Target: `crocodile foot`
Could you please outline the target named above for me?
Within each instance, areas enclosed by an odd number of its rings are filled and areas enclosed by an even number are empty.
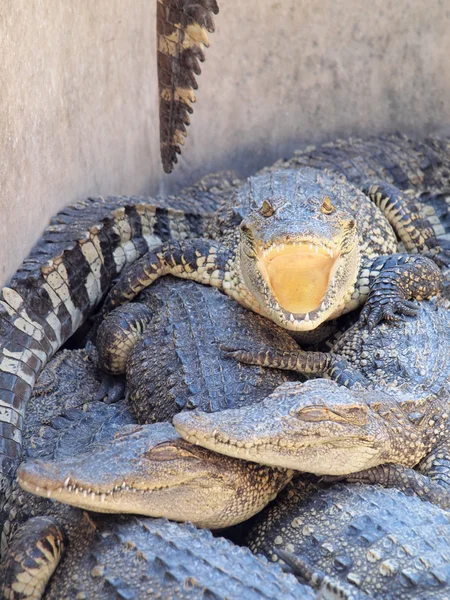
[[[403,299],[394,295],[381,299],[381,300],[375,295],[369,297],[360,315],[360,322],[363,326],[367,326],[368,330],[372,331],[374,327],[382,321],[394,322],[404,320],[404,316],[416,316],[420,309],[419,305],[412,301]]]
[[[114,403],[124,398],[126,389],[126,383],[124,377],[111,375],[106,373],[102,373],[101,378],[101,383],[98,391],[95,395],[93,399],[97,401],[103,401],[108,404]]]

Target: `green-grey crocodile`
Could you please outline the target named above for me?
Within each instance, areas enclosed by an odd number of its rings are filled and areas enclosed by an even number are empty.
[[[219,345],[231,340],[237,344],[252,340],[263,345],[277,343],[277,347],[287,351],[297,351],[298,346],[289,334],[272,322],[246,310],[215,289],[167,276],[139,295],[139,302],[128,304],[115,310],[103,321],[98,330],[96,343],[99,354],[99,364],[110,373],[127,373],[127,398],[139,423],[169,421],[182,409],[200,408],[209,412],[249,405],[263,399],[284,382],[298,380],[298,376],[283,370],[271,370],[226,359]]]
[[[439,483],[424,482],[421,475],[392,466],[389,474],[385,468],[369,472],[372,481],[378,472],[383,483],[396,482],[399,473],[408,473],[405,482],[401,476],[398,484],[417,488],[417,492],[434,498],[444,506],[449,506],[449,495],[441,487],[449,484],[448,420],[450,413],[450,315],[447,309],[430,301],[422,303],[418,318],[407,318],[394,328],[383,324],[371,331],[356,325],[343,334],[330,353],[347,360],[345,374],[338,380],[351,386],[354,372],[360,376],[359,383],[349,389],[328,379],[318,379],[304,383],[285,383],[260,403],[211,415],[197,411],[176,415],[174,422],[176,429],[186,440],[230,456],[322,475],[345,475],[387,463],[412,467],[420,463],[424,471]],[[295,370],[298,357],[303,361],[302,351],[284,352],[271,347],[252,350],[237,350],[230,353],[241,360]],[[334,367],[325,367],[323,375],[335,376]]]
[[[286,331],[256,314],[250,313],[216,290],[174,278],[165,278],[140,296],[141,303],[133,305],[139,317],[149,319],[145,333],[132,350],[128,366],[127,399],[139,424],[158,422],[161,427],[136,425],[96,452],[52,463],[40,461],[25,464],[18,471],[19,482],[27,490],[84,508],[109,512],[129,512],[192,521],[197,525],[220,528],[242,521],[263,508],[291,478],[292,471],[273,469],[235,459],[230,460],[180,439],[169,422],[179,410],[197,407],[215,411],[230,407],[247,405],[261,400],[284,382],[295,380],[296,376],[285,371],[241,364],[224,356],[218,345],[231,337],[237,342],[250,339],[263,343],[276,342],[288,352],[299,348]],[[70,371],[59,372],[60,390],[71,389],[85,378],[78,373],[74,382]],[[119,335],[124,325],[131,328],[138,323],[125,314],[118,315],[119,332],[113,330],[113,334]],[[178,487],[183,487],[183,494],[178,499],[173,495]]]
[[[4,597],[19,599],[22,592],[37,588],[36,599],[52,572],[56,568],[44,598],[67,598],[78,597],[98,598],[128,595],[138,598],[148,597],[151,588],[166,597],[183,582],[194,598],[203,597],[195,586],[191,589],[186,580],[192,578],[215,590],[219,585],[223,597],[270,597],[315,597],[307,587],[293,587],[292,580],[224,540],[217,539],[190,526],[182,526],[158,520],[114,517],[110,519],[86,514],[77,509],[19,492],[12,505],[14,538],[4,558]],[[392,599],[399,589],[406,589],[413,598],[420,598],[412,584],[421,592],[427,590],[431,597],[444,598],[448,587],[444,561],[450,546],[449,516],[446,512],[388,490],[359,486],[347,487],[347,496],[343,498],[341,485],[328,490],[324,498],[312,496],[297,519],[288,520],[283,510],[294,506],[293,489],[301,490],[304,498],[307,484],[297,482],[252,528],[246,539],[253,550],[262,552],[273,560],[276,555],[272,548],[288,551],[290,563],[303,536],[306,549],[301,555],[301,572],[314,587],[321,587],[317,598],[367,598],[365,592],[372,592],[377,574],[391,577]],[[126,458],[120,443],[123,434],[130,435],[128,453],[134,453],[137,438],[123,428],[130,416],[120,402],[113,406],[89,401],[84,418],[73,408],[31,437],[29,445],[34,456],[58,456],[51,475],[60,487],[74,497],[82,497],[87,490],[74,490],[77,473],[90,488],[85,504],[97,510],[102,501],[96,485]],[[213,476],[229,479],[230,462],[217,454],[216,473],[211,468],[204,479],[192,477],[193,466],[183,453],[169,470],[166,459],[174,459],[176,444],[159,444],[152,472],[154,486],[162,482],[161,475],[166,471],[166,484],[175,466],[179,478],[172,477],[172,487],[165,499],[168,509],[179,510],[179,519],[195,497],[196,486],[200,500],[214,494]],[[57,413],[58,404],[66,405],[73,383],[69,380],[81,378],[91,396],[99,384],[92,384],[92,366],[85,352],[65,352],[57,365],[57,378],[50,367],[44,371],[44,382],[50,380],[52,391],[58,391],[57,406],[38,401],[34,428],[44,416]],[[141,509],[139,494],[117,484],[117,511],[130,495],[137,511]],[[95,455],[115,431],[119,452],[114,454],[114,440],[109,443],[109,457],[114,459],[108,469],[104,450],[100,460]],[[73,479],[67,481],[68,472],[60,469],[61,465],[77,465],[71,455],[83,449]],[[139,484],[146,480],[141,457],[134,463],[134,479]],[[341,581],[326,576],[331,552]],[[201,557],[217,566],[207,580]],[[374,529],[384,544],[382,554],[372,538]],[[426,545],[436,529],[440,532],[439,544]],[[69,544],[59,567],[57,562],[68,537]],[[227,591],[231,572],[236,592]],[[261,578],[264,583],[253,590],[255,577]],[[421,523],[420,527],[411,527],[405,519]],[[192,483],[192,491],[181,481],[183,477]],[[257,487],[262,482],[260,472],[253,484]],[[394,540],[390,548],[384,548],[386,540]],[[311,529],[314,523],[321,529],[317,533]],[[184,565],[181,575],[174,565]],[[349,591],[348,586],[358,584],[358,588]],[[276,535],[276,518],[281,522]],[[370,554],[363,544],[371,544]],[[399,554],[404,545],[409,552]],[[35,517],[17,527],[31,515]],[[166,568],[157,568],[161,560]],[[144,468],[151,464],[150,455]],[[298,527],[304,518],[305,527]],[[131,459],[128,470],[133,471]],[[420,557],[420,571],[416,564]]]
[[[69,207],[55,217],[32,253],[2,292],[0,318],[0,502],[20,459],[24,410],[37,376],[46,362],[67,339],[95,312],[114,280],[124,267],[149,250],[171,240],[179,240],[183,247],[184,239],[200,236],[229,224],[222,213],[211,215],[222,201],[226,204],[239,182],[228,176],[211,178],[183,194],[183,198],[170,198],[163,201],[141,198],[91,199]],[[427,191],[434,194],[428,206],[445,205],[445,198],[437,198],[435,191],[444,189],[448,180],[448,141],[435,139],[418,142],[399,136],[358,144],[358,152],[364,154],[372,169],[390,176],[391,184],[414,188],[418,194]],[[365,277],[363,272],[351,303],[361,301],[369,290],[367,286],[382,264],[401,263],[390,270],[388,288],[379,300],[387,300],[388,314],[394,300],[391,295],[393,282],[399,285],[409,275],[418,274],[412,264],[427,260],[422,257],[389,255],[387,259],[375,258],[372,265],[374,270]],[[415,243],[425,247],[440,260],[440,244],[435,241],[438,225],[430,221],[430,226],[407,206],[407,217],[402,210],[403,195],[397,212],[388,201],[380,200],[396,222],[406,223],[403,233],[415,237],[418,225],[426,240],[419,236]],[[371,215],[374,211],[381,220],[383,231],[388,230],[385,240],[378,237],[377,229],[372,227],[366,243],[379,253],[386,242],[392,249],[396,246],[393,231],[378,209],[350,184],[338,181],[339,192],[351,190],[352,198],[360,198]],[[247,195],[249,214],[244,221],[253,218],[268,224],[274,222],[274,251],[290,231],[283,231],[282,213],[269,216],[267,204],[251,209]],[[310,205],[318,219],[317,224],[329,217],[328,229],[340,214],[337,209],[334,213],[324,190],[317,184],[321,197]],[[210,264],[204,256],[196,255],[189,256],[210,281],[220,276],[213,260]],[[440,286],[432,263],[426,263],[436,276],[425,286],[430,290]],[[329,267],[332,257],[318,250],[317,259]],[[316,324],[309,313],[300,323],[312,329]],[[206,244],[213,257],[216,241],[207,240]],[[235,213],[235,234],[243,215]],[[347,144],[348,156],[352,155],[355,141]],[[245,200],[245,190],[250,192],[248,183],[240,193],[240,199]],[[345,155],[345,149],[339,144],[339,156]],[[277,289],[285,290],[283,284],[276,280]],[[305,208],[305,218],[309,219],[310,212]],[[413,286],[421,287],[421,282],[413,282]],[[408,312],[412,306],[402,304]],[[411,289],[408,284],[401,294]],[[339,231],[343,233],[345,227],[341,224]],[[382,277],[376,280],[384,286]],[[224,256],[219,250],[215,257]],[[321,276],[318,287],[324,283]]]

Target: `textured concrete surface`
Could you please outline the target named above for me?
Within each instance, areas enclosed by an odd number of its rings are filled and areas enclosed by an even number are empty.
[[[281,155],[288,155],[295,147],[339,136],[364,135],[396,129],[421,134],[450,127],[450,4],[444,0],[278,0],[219,0],[221,10],[199,81],[198,100],[183,155],[173,175],[164,175],[159,163],[158,116],[155,53],[155,0],[4,0],[0,4],[0,82],[0,139],[3,152],[0,168],[0,282],[5,282],[27,253],[54,212],[66,204],[90,194],[120,194],[164,192],[191,181],[208,171],[233,167],[246,174]]]

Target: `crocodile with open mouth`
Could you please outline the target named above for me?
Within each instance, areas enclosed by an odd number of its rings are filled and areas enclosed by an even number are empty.
[[[20,460],[24,410],[38,375],[47,361],[94,313],[122,269],[151,249],[171,240],[181,248],[187,238],[202,237],[196,252],[192,246],[180,259],[187,261],[183,269],[205,282],[216,283],[224,289],[246,291],[237,281],[227,281],[232,271],[221,272],[217,264],[231,252],[225,244],[228,231],[233,239],[241,236],[240,224],[250,227],[259,236],[266,232],[275,252],[262,257],[267,272],[258,277],[257,261],[252,261],[249,235],[242,232],[242,254],[249,285],[262,285],[262,296],[271,281],[282,302],[296,310],[299,306],[285,284],[292,256],[289,245],[279,254],[276,250],[293,232],[288,227],[283,235],[282,223],[291,215],[292,206],[267,202],[252,208],[251,200],[264,194],[264,185],[273,186],[272,201],[278,198],[278,187],[301,181],[302,176],[288,172],[279,181],[270,174],[253,179],[241,188],[238,197],[247,214],[220,208],[230,206],[230,199],[241,182],[229,175],[208,178],[176,198],[159,201],[147,198],[125,198],[89,199],[69,207],[54,217],[38,244],[2,292],[0,318],[0,506]],[[356,288],[346,306],[338,310],[339,298],[350,294],[358,260],[354,255],[386,252],[386,244],[393,253],[397,247],[394,231],[379,209],[349,183],[316,169],[305,171],[306,181],[313,175],[312,190],[319,195],[299,214],[320,232],[336,235],[347,255],[332,257],[319,246],[334,248],[334,238],[317,244],[318,253],[301,244],[299,248],[310,264],[324,264],[329,274],[334,273],[323,312],[313,319],[311,310],[298,321],[299,328],[314,329],[320,320],[356,305],[366,297],[373,278],[383,289],[372,289],[375,314],[379,308],[387,317],[398,304],[407,312],[415,310],[405,296],[431,293],[440,287],[440,277],[432,262],[420,255],[389,255],[371,259],[372,271],[361,267]],[[447,205],[445,195],[438,195],[448,187],[448,141],[434,138],[419,142],[398,135],[364,142],[338,143],[336,163],[345,165],[345,157],[353,157],[355,146],[362,157],[348,177],[376,176],[402,188],[411,187],[418,194],[430,192],[420,205],[425,216],[411,210],[415,203],[400,192],[393,204],[382,194],[375,193],[374,198],[398,226],[400,235],[411,252],[416,246],[442,263],[446,260],[441,241],[435,239],[447,230],[447,211],[438,212]],[[364,241],[357,235],[353,217],[333,204],[333,198],[320,183],[321,176],[324,182],[336,182],[336,195],[350,192],[356,213],[362,214],[367,237]],[[285,323],[275,301],[273,312],[270,289],[266,307],[273,317],[294,328],[298,324],[289,317]],[[308,232],[308,223],[297,222],[299,235]],[[322,293],[327,278],[314,276]],[[422,281],[420,263],[430,275],[430,281]],[[300,204],[309,195],[306,188],[297,198]],[[272,259],[276,260],[280,277],[271,270]],[[334,286],[347,269],[350,278]],[[385,277],[377,277],[383,266],[389,267]],[[212,232],[221,242],[204,238]],[[305,308],[311,308],[308,298],[302,296]],[[307,275],[300,267],[299,279],[304,280]],[[270,238],[270,229],[279,234],[277,239]],[[357,244],[356,250],[346,246],[352,240]],[[368,212],[358,210],[360,200]],[[245,297],[255,309],[249,292]],[[332,148],[327,147],[328,156],[334,156]],[[208,250],[209,262],[203,251]]]
[[[433,261],[417,252],[422,252],[441,262],[442,251],[431,224],[419,211],[419,204],[391,184],[375,183],[364,186],[365,194],[343,177],[327,170],[302,167],[298,169],[284,169],[253,176],[236,193],[234,206],[218,213],[218,221],[210,232],[210,237],[177,242],[169,241],[152,250],[128,269],[108,295],[104,307],[105,312],[136,297],[139,292],[160,277],[169,274],[216,287],[246,307],[272,320],[283,328],[298,332],[314,330],[324,322],[365,304],[363,316],[372,327],[382,319],[395,320],[401,314],[413,314],[416,309],[410,298],[422,299],[432,296],[441,289],[442,279],[439,269]],[[409,254],[400,254],[396,234],[408,247]]]

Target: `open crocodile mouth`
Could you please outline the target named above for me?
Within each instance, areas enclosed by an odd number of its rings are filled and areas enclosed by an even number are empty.
[[[330,283],[338,267],[340,253],[322,244],[310,242],[303,242],[274,245],[260,253],[258,267],[262,275],[269,286],[274,297],[283,310],[294,314],[309,313],[319,308],[326,295]]]

